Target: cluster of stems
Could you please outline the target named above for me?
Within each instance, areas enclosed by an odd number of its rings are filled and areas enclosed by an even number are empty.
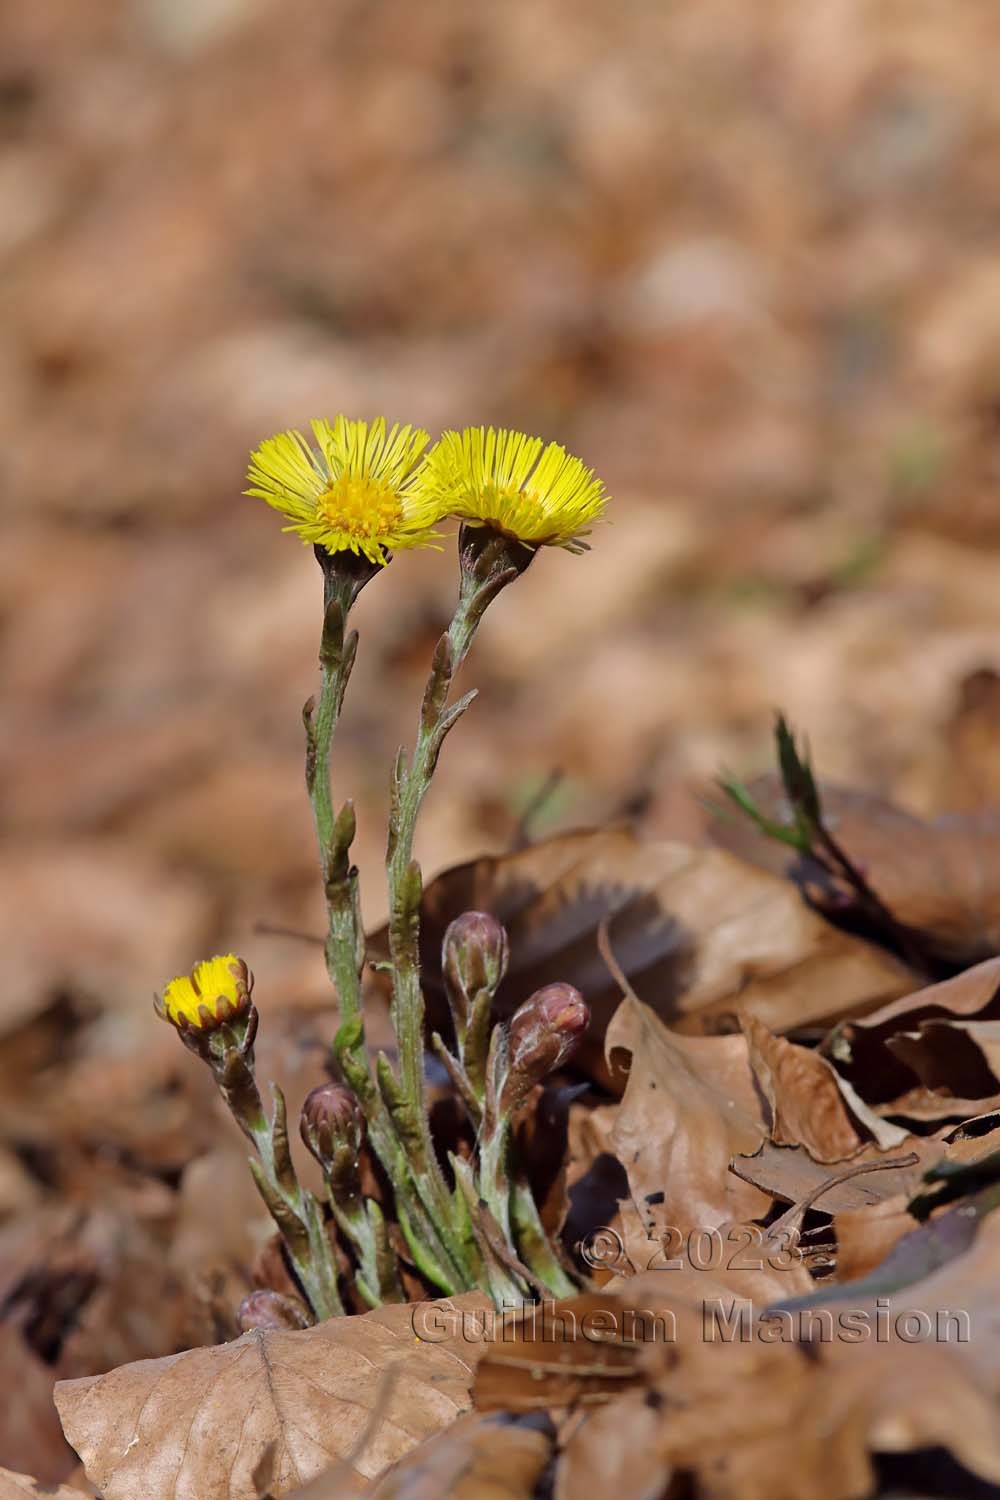
[[[273,1103],[270,1113],[266,1110],[255,1078],[253,1046],[258,1026],[258,1012],[248,997],[231,1018],[211,1027],[188,1025],[177,1027],[186,1045],[209,1065],[229,1110],[256,1150],[249,1163],[254,1180],[281,1235],[290,1268],[312,1316],[318,1320],[343,1313],[335,1248],[326,1228],[323,1204],[300,1184],[291,1156],[285,1099],[280,1088],[272,1085]],[[294,1327],[294,1315],[290,1308],[281,1320]]]
[[[381,569],[359,556],[315,549],[325,579],[320,691],[305,706],[306,784],[315,823],[326,908],[325,961],[341,1010],[332,1052],[339,1079],[314,1090],[305,1101],[299,1126],[304,1142],[325,1173],[325,1203],[298,1183],[289,1149],[284,1098],[276,1088],[270,1115],[262,1102],[253,1073],[254,1006],[216,1027],[181,1029],[186,1042],[210,1064],[228,1105],[255,1148],[253,1175],[280,1232],[304,1308],[277,1293],[255,1292],[241,1310],[245,1324],[295,1326],[303,1317],[319,1319],[344,1311],[341,1289],[350,1281],[364,1306],[406,1299],[401,1269],[409,1263],[430,1287],[446,1294],[480,1288],[502,1307],[534,1295],[568,1295],[576,1289],[573,1276],[543,1225],[527,1177],[512,1157],[512,1126],[540,1082],[566,1059],[588,1023],[587,1005],[570,985],[552,985],[530,997],[507,1024],[496,1021],[493,1002],[507,967],[507,936],[498,922],[485,913],[466,913],[449,927],[441,957],[454,1034],[451,1047],[435,1032],[431,1042],[465,1108],[475,1145],[442,1159],[431,1133],[425,1075],[425,1011],[418,952],[423,877],[413,853],[415,828],[446,737],[476,695],[452,698],[453,683],[488,604],[531,562],[534,551],[490,528],[463,526],[459,538],[460,584],[456,613],[435,648],[412,752],[400,751],[393,766],[386,864],[395,1063],[381,1052],[373,1061],[366,1045],[363,1004],[365,949],[357,869],[350,858],[356,823],[352,803],[334,806],[330,770],[333,741],[356,654],[358,634],[348,628],[348,616],[361,590]],[[391,1224],[363,1182],[363,1152],[368,1150],[391,1193]]]

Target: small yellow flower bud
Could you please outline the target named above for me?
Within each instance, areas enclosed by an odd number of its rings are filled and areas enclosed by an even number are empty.
[[[191,974],[175,978],[165,987],[162,997],[157,997],[157,1013],[179,1029],[209,1030],[232,1021],[249,1011],[252,977],[244,961],[232,953],[202,961],[195,966]]]

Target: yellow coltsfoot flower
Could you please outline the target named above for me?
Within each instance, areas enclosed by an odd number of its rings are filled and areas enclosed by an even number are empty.
[[[232,953],[202,961],[195,966],[191,974],[174,978],[155,1002],[158,1014],[179,1029],[209,1030],[232,1021],[250,1010],[250,996],[253,980],[245,962]]]
[[[299,431],[288,431],[264,440],[250,456],[247,495],[261,498],[289,519],[284,530],[296,532],[306,543],[324,548],[328,553],[349,552],[362,555],[375,565],[385,565],[392,550],[432,545],[439,534],[432,529],[438,514],[431,499],[423,495],[415,479],[429,435],[422,430],[394,424],[388,431],[382,417],[370,423],[337,416],[334,421],[316,420],[311,424],[317,447],[313,448]]]
[[[438,515],[452,514],[469,525],[488,526],[532,548],[550,544],[578,552],[586,549],[590,525],[601,517],[608,500],[603,484],[579,459],[567,453],[561,445],[510,430],[478,427],[445,432],[427,457],[421,477],[423,491],[435,501]]]

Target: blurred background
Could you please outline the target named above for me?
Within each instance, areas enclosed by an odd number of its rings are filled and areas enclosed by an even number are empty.
[[[656,0],[514,0],[486,7],[441,0],[5,0],[0,61],[0,416],[4,520],[0,567],[0,647],[6,708],[0,728],[0,1019],[7,1075],[44,1074],[64,1056],[107,1060],[153,1040],[148,994],[205,952],[234,948],[248,956],[269,1003],[328,1004],[316,950],[254,931],[259,922],[318,932],[321,914],[302,776],[301,704],[314,685],[321,580],[314,562],[262,503],[242,498],[247,451],[266,434],[341,410],[428,426],[507,423],[562,441],[599,471],[616,500],[587,557],[545,554],[489,616],[466,677],[482,696],[448,746],[418,843],[426,871],[511,843],[521,814],[554,770],[563,775],[535,830],[600,822],[638,808],[652,833],[699,837],[698,787],[722,765],[750,774],[770,762],[770,713],[779,704],[809,736],[822,773],[891,794],[916,811],[979,806],[1000,792],[1000,597],[996,552],[1000,544],[1000,98],[989,62],[1000,46],[995,0],[777,0],[766,6]],[[454,559],[401,555],[358,605],[362,647],[339,747],[337,793],[357,798],[367,917],[384,914],[380,869],[389,757],[411,735],[428,654],[454,599]],[[43,1104],[7,1093],[0,1209],[38,1199]]]

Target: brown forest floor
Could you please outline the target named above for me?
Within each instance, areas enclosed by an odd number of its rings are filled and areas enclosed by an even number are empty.
[[[319,574],[261,504],[240,498],[247,449],[266,433],[340,410],[441,426],[500,421],[559,438],[600,471],[616,500],[589,556],[547,555],[494,610],[466,676],[482,696],[449,745],[418,849],[428,872],[512,841],[521,811],[553,769],[564,775],[537,828],[600,824],[638,807],[650,832],[699,839],[698,790],[723,764],[749,774],[769,763],[769,718],[779,705],[806,731],[824,775],[891,795],[917,812],[978,808],[1000,795],[1000,506],[996,503],[1000,424],[1000,95],[987,62],[1000,49],[1000,13],[992,0],[673,5],[523,0],[501,5],[301,0],[51,0],[35,7],[6,1],[0,67],[0,462],[5,514],[0,562],[0,821],[0,1208],[4,1274],[69,1233],[65,1214],[113,1203],[97,1259],[167,1211],[128,1153],[161,1151],[167,1177],[223,1128],[213,1113],[143,1118],[146,1068],[175,1064],[175,1040],[150,1017],[148,994],[204,952],[236,948],[252,962],[264,1006],[317,1011],[329,1002],[314,950],[253,931],[259,921],[316,932],[321,912],[301,776],[301,703],[313,687]],[[452,557],[402,557],[360,603],[361,657],[340,745],[337,788],[357,799],[368,919],[385,915],[380,870],[389,759],[412,730],[427,656],[453,597]],[[113,1333],[95,1302],[57,1374],[78,1374],[207,1335],[162,1326],[153,1289],[146,1326]],[[67,1462],[46,1416],[48,1365],[30,1418],[0,1463],[59,1479]],[[201,1263],[195,1184],[190,1231],[172,1266]]]

